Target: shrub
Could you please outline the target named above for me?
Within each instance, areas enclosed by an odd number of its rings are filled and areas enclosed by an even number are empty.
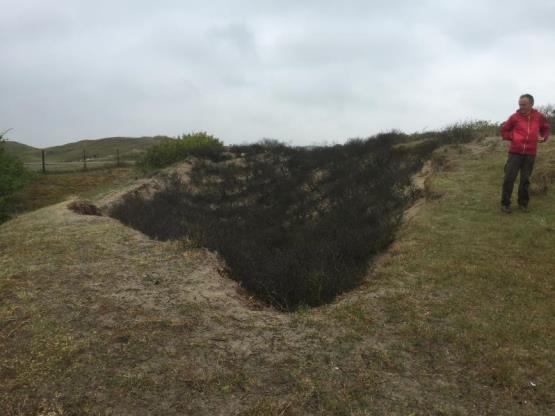
[[[152,146],[138,161],[137,166],[144,171],[157,169],[168,166],[176,162],[181,161],[191,156],[195,156],[212,160],[220,160],[224,149],[223,143],[218,139],[204,132],[199,132],[184,135],[176,139],[167,139],[157,145]]]
[[[0,223],[7,220],[13,212],[13,198],[15,193],[22,188],[31,180],[36,176],[25,169],[23,163],[18,159],[8,154],[5,150],[3,145],[5,132],[0,134]]]
[[[550,123],[552,131],[554,131],[555,129],[555,106],[552,104],[546,104],[548,105],[540,106],[538,107],[538,111],[542,112],[546,117]]]
[[[484,120],[472,120],[464,123],[463,122],[464,128],[472,130],[475,134],[483,138],[487,137],[500,136],[501,123]]]

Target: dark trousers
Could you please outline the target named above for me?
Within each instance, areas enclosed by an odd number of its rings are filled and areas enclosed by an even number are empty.
[[[505,173],[502,190],[502,205],[509,206],[511,205],[511,196],[513,191],[514,183],[520,170],[520,178],[518,192],[518,204],[522,206],[527,206],[529,199],[529,193],[530,177],[534,166],[535,156],[509,153],[507,161],[504,170]]]

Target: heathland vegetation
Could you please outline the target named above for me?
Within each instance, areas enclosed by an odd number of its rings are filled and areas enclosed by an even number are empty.
[[[321,305],[359,284],[365,274],[370,259],[391,243],[404,209],[418,194],[411,185],[411,178],[439,146],[451,144],[461,145],[484,135],[498,127],[487,122],[458,123],[438,132],[409,135],[395,131],[364,139],[353,139],[342,145],[309,148],[291,147],[275,141],[264,141],[249,145],[232,146],[225,149],[217,139],[204,133],[185,136],[180,140],[162,143],[149,149],[142,163],[142,167],[160,167],[188,158],[193,168],[186,181],[174,175],[163,190],[146,199],[136,193],[131,193],[110,212],[112,216],[152,237],[162,239],[185,239],[219,253],[229,268],[230,277],[263,300],[282,310],[294,310],[300,307]]]

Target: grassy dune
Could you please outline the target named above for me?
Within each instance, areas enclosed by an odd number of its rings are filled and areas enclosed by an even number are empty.
[[[498,207],[505,151],[498,138],[439,150],[434,158],[435,173],[425,181],[427,198],[412,209],[394,244],[377,261],[362,286],[329,305],[281,315],[258,303],[225,276],[225,268],[215,255],[185,243],[154,241],[110,218],[80,216],[65,209],[65,202],[22,215],[0,226],[0,412],[9,415],[45,414],[270,415],[549,415],[555,411],[555,334],[553,297],[555,282],[555,193],[532,196],[530,213],[501,214]],[[555,141],[541,145],[537,171],[549,175],[555,161]]]
[[[83,140],[62,145],[45,148],[46,159],[47,163],[66,162],[70,162],[81,161],[83,157],[83,150],[85,150],[88,158],[92,158],[96,155],[95,160],[108,160],[112,162],[116,159],[116,150],[119,149],[121,160],[128,160],[136,159],[141,154],[153,145],[159,143],[163,140],[163,136],[157,136],[153,137],[142,137],[138,138],[122,137],[113,137],[90,140]],[[5,143],[7,152],[19,158],[26,163],[37,163],[41,162],[41,149],[36,148],[19,143],[15,141],[8,141]]]
[[[41,150],[37,148],[30,146],[14,141],[6,141],[4,144],[7,153],[15,156],[26,162],[41,162]]]

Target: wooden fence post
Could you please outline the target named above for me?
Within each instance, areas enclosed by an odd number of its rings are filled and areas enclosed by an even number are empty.
[[[86,152],[87,151],[83,150],[83,156],[84,170],[87,170],[86,157]]]
[[[45,153],[44,149],[41,150],[42,156],[42,170],[43,174],[46,173],[45,162]]]
[[[121,166],[120,165],[119,149],[116,149],[117,161],[117,167]]]

